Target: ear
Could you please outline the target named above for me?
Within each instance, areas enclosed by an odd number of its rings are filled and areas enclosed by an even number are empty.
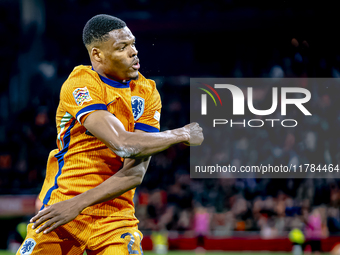
[[[90,55],[92,59],[98,62],[102,62],[103,60],[104,55],[102,51],[98,48],[94,47],[91,50]]]

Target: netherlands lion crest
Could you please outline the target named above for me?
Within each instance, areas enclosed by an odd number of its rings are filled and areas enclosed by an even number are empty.
[[[20,250],[20,254],[23,255],[28,255],[32,253],[34,248],[36,244],[36,242],[31,238],[30,238],[26,240],[22,246]]]
[[[144,111],[145,100],[142,98],[138,96],[132,96],[131,98],[131,102],[132,108],[134,119],[135,121],[139,119],[142,115]]]

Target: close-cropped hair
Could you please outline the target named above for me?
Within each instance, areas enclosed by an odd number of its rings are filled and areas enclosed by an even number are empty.
[[[113,30],[118,29],[124,28],[126,25],[126,23],[120,19],[116,17],[109,15],[104,14],[100,14],[93,17],[87,22],[83,30],[83,34],[82,36],[84,45],[87,46],[93,43],[94,42],[101,42],[105,41],[109,38],[108,33]]]

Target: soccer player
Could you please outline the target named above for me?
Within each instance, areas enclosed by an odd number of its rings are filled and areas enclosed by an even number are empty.
[[[57,140],[58,149],[51,151],[47,164],[46,177],[39,197],[43,204],[42,210],[32,219],[32,223],[28,225],[28,235],[16,254],[83,254],[85,249],[88,255],[101,254],[142,254],[140,243],[142,235],[137,226],[138,221],[134,214],[133,198],[136,186],[140,185],[150,160],[150,156],[180,142],[190,145],[200,145],[203,140],[202,130],[196,122],[180,128],[159,133],[159,124],[161,108],[161,100],[154,81],[145,78],[138,71],[140,66],[134,36],[123,21],[115,17],[107,15],[96,15],[86,23],[83,32],[83,40],[90,56],[92,66],[79,66],[74,69],[61,88],[59,105],[57,111],[56,118],[58,135]]]

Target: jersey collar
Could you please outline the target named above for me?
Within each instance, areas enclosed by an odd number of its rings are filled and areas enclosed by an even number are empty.
[[[102,81],[106,84],[113,87],[118,88],[129,88],[130,86],[130,82],[131,80],[128,81],[124,83],[122,82],[118,82],[113,80],[100,75],[101,74],[97,73]],[[92,68],[94,67],[90,68],[94,71],[96,71]]]

